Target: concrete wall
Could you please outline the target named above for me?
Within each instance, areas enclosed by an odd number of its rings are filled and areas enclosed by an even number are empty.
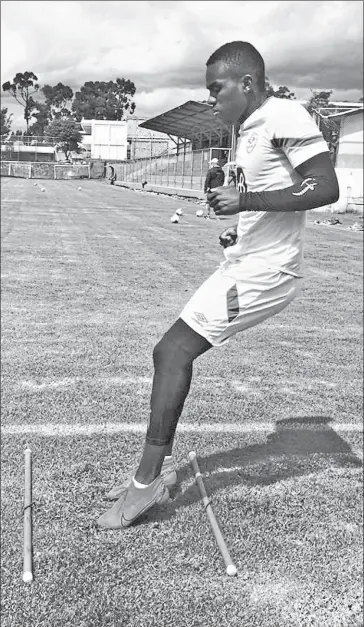
[[[32,178],[39,179],[54,179],[54,168],[53,164],[49,163],[33,163],[32,166]]]
[[[56,180],[64,179],[68,180],[84,178],[100,179],[104,177],[105,167],[105,162],[102,160],[94,160],[89,163],[90,177],[88,177],[88,167],[68,164],[41,163],[37,162],[29,163],[25,162],[1,161],[1,176],[12,176],[24,178],[43,179],[58,179]]]

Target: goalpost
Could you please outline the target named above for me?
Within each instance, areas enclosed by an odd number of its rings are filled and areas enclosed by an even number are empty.
[[[75,165],[59,164],[54,164],[54,179],[59,180],[69,180],[81,178],[91,178],[91,169],[90,164]]]
[[[32,166],[31,164],[27,164],[14,162],[10,162],[9,165],[9,170],[8,175],[13,177],[24,178],[32,178]]]

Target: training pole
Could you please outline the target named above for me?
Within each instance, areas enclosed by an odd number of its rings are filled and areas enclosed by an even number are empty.
[[[24,504],[24,544],[23,581],[28,583],[33,581],[32,562],[32,452],[28,447],[24,452],[25,460],[25,481]]]
[[[192,450],[189,454],[189,459],[195,475],[195,479],[200,491],[203,505],[205,509],[217,543],[226,567],[226,572],[229,576],[233,576],[237,575],[237,569],[233,562],[220,529],[212,508],[209,497],[207,495],[197,460],[196,453]]]

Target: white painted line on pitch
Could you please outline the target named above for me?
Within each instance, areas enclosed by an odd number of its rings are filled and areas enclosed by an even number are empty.
[[[296,393],[296,387],[303,387],[303,391],[312,390],[316,390],[320,387],[324,387],[330,389],[334,389],[340,386],[340,382],[335,382],[321,379],[307,378],[306,377],[304,387],[301,380],[292,380],[279,377],[279,378],[272,377],[268,380],[262,381],[260,377],[251,376],[243,380],[234,379],[227,381],[222,377],[200,376],[201,385],[207,383],[216,385],[219,384],[232,387],[237,392],[241,393],[261,395],[265,392],[267,386],[274,384],[278,386],[277,389],[282,393]],[[151,376],[115,376],[113,377],[69,377],[61,379],[55,379],[45,378],[41,380],[24,380],[16,384],[16,387],[33,391],[55,390],[65,388],[70,388],[80,384],[88,385],[111,386],[123,386],[132,385],[151,386],[153,379]],[[350,381],[346,381],[344,386],[354,386],[362,382],[358,379],[353,379]]]
[[[41,391],[47,389],[57,389],[75,386],[75,385],[80,383],[89,384],[94,384],[110,386],[117,386],[141,384],[141,385],[152,384],[152,377],[113,377],[91,378],[73,377],[57,380],[52,380],[46,379],[40,382],[36,382],[27,380],[19,383],[19,387],[35,391]]]
[[[297,425],[292,423],[284,424],[271,422],[267,423],[257,423],[247,422],[243,424],[210,423],[192,424],[180,424],[177,432],[194,434],[209,433],[236,434],[273,432],[278,435],[285,431],[296,431],[329,432],[333,430],[337,432],[363,432],[363,426],[355,423],[332,423],[326,424],[315,423],[302,425],[297,417]],[[1,427],[1,434],[6,435],[17,435],[30,434],[44,436],[61,436],[92,435],[103,434],[108,435],[120,433],[146,433],[147,427],[147,422],[143,423],[115,423],[93,424],[58,423],[9,425]]]

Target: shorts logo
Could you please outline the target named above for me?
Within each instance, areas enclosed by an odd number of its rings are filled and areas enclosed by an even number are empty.
[[[250,154],[255,148],[257,143],[258,137],[259,136],[255,133],[253,133],[248,140],[246,149],[248,154]]]
[[[300,192],[294,193],[291,194],[295,196],[300,196],[304,195],[308,190],[313,191],[317,185],[317,183],[314,178],[310,177],[302,181],[301,186],[303,188]]]
[[[205,314],[203,314],[199,312],[194,312],[194,314],[198,323],[202,326],[203,324],[208,322],[208,321],[204,315]]]

